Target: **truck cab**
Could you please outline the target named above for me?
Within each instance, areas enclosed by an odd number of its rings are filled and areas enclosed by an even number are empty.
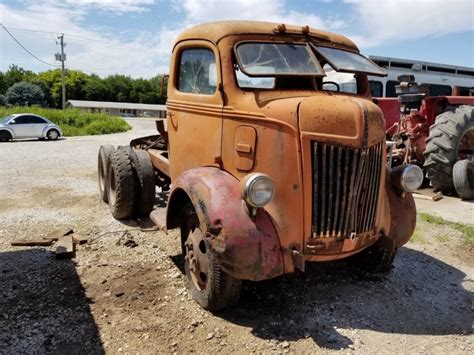
[[[214,311],[237,302],[241,280],[263,280],[304,269],[307,262],[349,258],[360,267],[379,273],[390,270],[397,248],[408,241],[414,230],[416,217],[414,202],[410,192],[420,186],[423,176],[419,167],[407,165],[390,171],[386,163],[385,125],[382,112],[372,101],[367,75],[385,76],[384,70],[360,54],[354,43],[341,35],[285,24],[228,21],[199,25],[185,31],[178,37],[173,47],[168,85],[166,151],[146,148],[156,174],[166,175],[171,185],[166,214],[152,210],[150,218],[168,229],[179,228],[191,295],[203,307]],[[132,152],[147,147],[134,141]]]

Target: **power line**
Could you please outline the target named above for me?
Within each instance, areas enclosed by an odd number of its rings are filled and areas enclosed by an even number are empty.
[[[138,47],[125,46],[118,44],[112,43],[108,43],[104,41],[82,36],[75,35],[68,33],[63,33],[66,35],[77,40],[87,41],[96,43],[100,44],[104,46],[121,48],[127,50],[133,50],[150,51],[153,49]],[[3,27],[13,31],[21,31],[26,32],[37,33],[52,34],[56,35],[60,32],[55,32],[39,30],[26,29],[20,28],[6,27],[2,25]]]
[[[0,25],[9,35],[17,44],[29,54],[36,59],[42,63],[48,65],[48,66],[57,67],[57,65],[46,62],[41,59],[34,54],[18,41],[8,30],[3,24],[0,24]]]

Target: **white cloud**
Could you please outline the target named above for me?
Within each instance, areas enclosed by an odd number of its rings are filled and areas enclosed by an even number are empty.
[[[92,9],[98,9],[103,11],[121,14],[130,12],[135,13],[140,13],[146,11],[148,6],[153,4],[156,0],[39,0],[28,0],[24,2],[31,7],[45,8],[50,7],[67,9],[70,11],[78,11]]]
[[[333,20],[329,19],[325,20],[318,16],[310,13],[305,13],[293,10],[289,10],[287,2],[283,0],[230,0],[226,1],[220,0],[177,0],[173,2],[174,8],[186,14],[186,22],[193,23],[226,20],[246,20],[265,21],[301,25],[308,25],[314,28],[331,30],[344,26],[343,20]]]
[[[449,1],[435,0],[419,0],[415,1],[397,0],[378,1],[374,0],[365,0],[363,1],[348,1],[355,9],[357,17],[361,24],[360,28],[350,37],[363,47],[371,47],[392,41],[399,41],[420,39],[429,36],[437,36],[474,30],[474,2],[470,0],[453,0]]]
[[[127,74],[136,77],[142,76],[149,77],[168,71],[168,56],[164,53],[171,50],[163,42],[159,35],[150,35],[146,33],[138,33],[132,40],[124,41],[120,34],[84,25],[88,9],[81,7],[75,7],[57,6],[52,0],[40,3],[27,3],[23,9],[17,9],[0,3],[0,22],[8,28],[20,28],[54,32],[58,34],[64,32],[65,36],[67,60],[66,67],[75,68],[105,76],[116,73]],[[28,33],[23,31],[9,30],[17,39],[41,59],[49,63],[54,63],[54,53],[58,52],[59,48],[55,43],[55,34]],[[21,49],[1,28],[0,46],[1,52],[7,54],[0,64],[4,69],[11,63],[29,62],[35,65],[22,65],[26,68],[38,71],[47,70],[47,66],[37,62]],[[168,32],[163,29],[163,35]],[[94,41],[84,39],[93,39]]]

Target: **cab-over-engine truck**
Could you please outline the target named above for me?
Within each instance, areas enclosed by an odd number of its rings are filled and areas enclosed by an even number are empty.
[[[177,39],[173,47],[168,88],[166,131],[162,122],[156,124],[161,134],[135,139],[127,147],[102,146],[99,152],[99,183],[102,198],[108,203],[114,218],[124,219],[137,214],[148,215],[155,224],[168,230],[180,228],[188,286],[194,299],[205,309],[218,310],[237,302],[242,280],[264,280],[305,268],[305,262],[346,258],[367,271],[386,272],[390,269],[397,249],[408,241],[415,228],[416,214],[412,191],[420,187],[423,177],[420,167],[405,164],[392,170],[386,164],[385,126],[382,112],[371,100],[367,75],[385,75],[383,70],[360,54],[354,43],[342,36],[309,28],[261,22],[218,22],[196,26],[183,32]],[[326,81],[327,70],[353,74],[357,92],[352,94],[340,92],[338,83]],[[154,209],[155,185],[170,190],[166,209]]]

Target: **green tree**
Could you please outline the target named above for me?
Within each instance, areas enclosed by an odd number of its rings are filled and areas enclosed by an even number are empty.
[[[11,105],[31,106],[32,105],[44,105],[44,94],[40,87],[36,85],[25,82],[14,83],[7,91],[6,98],[7,103]]]
[[[0,106],[5,106],[6,104],[6,100],[4,95],[0,94]]]
[[[0,93],[5,93],[7,89],[11,87],[14,84],[23,81],[29,81],[37,75],[31,71],[29,71],[15,65],[10,65],[9,69],[3,74],[2,82],[0,89],[4,90]]]

